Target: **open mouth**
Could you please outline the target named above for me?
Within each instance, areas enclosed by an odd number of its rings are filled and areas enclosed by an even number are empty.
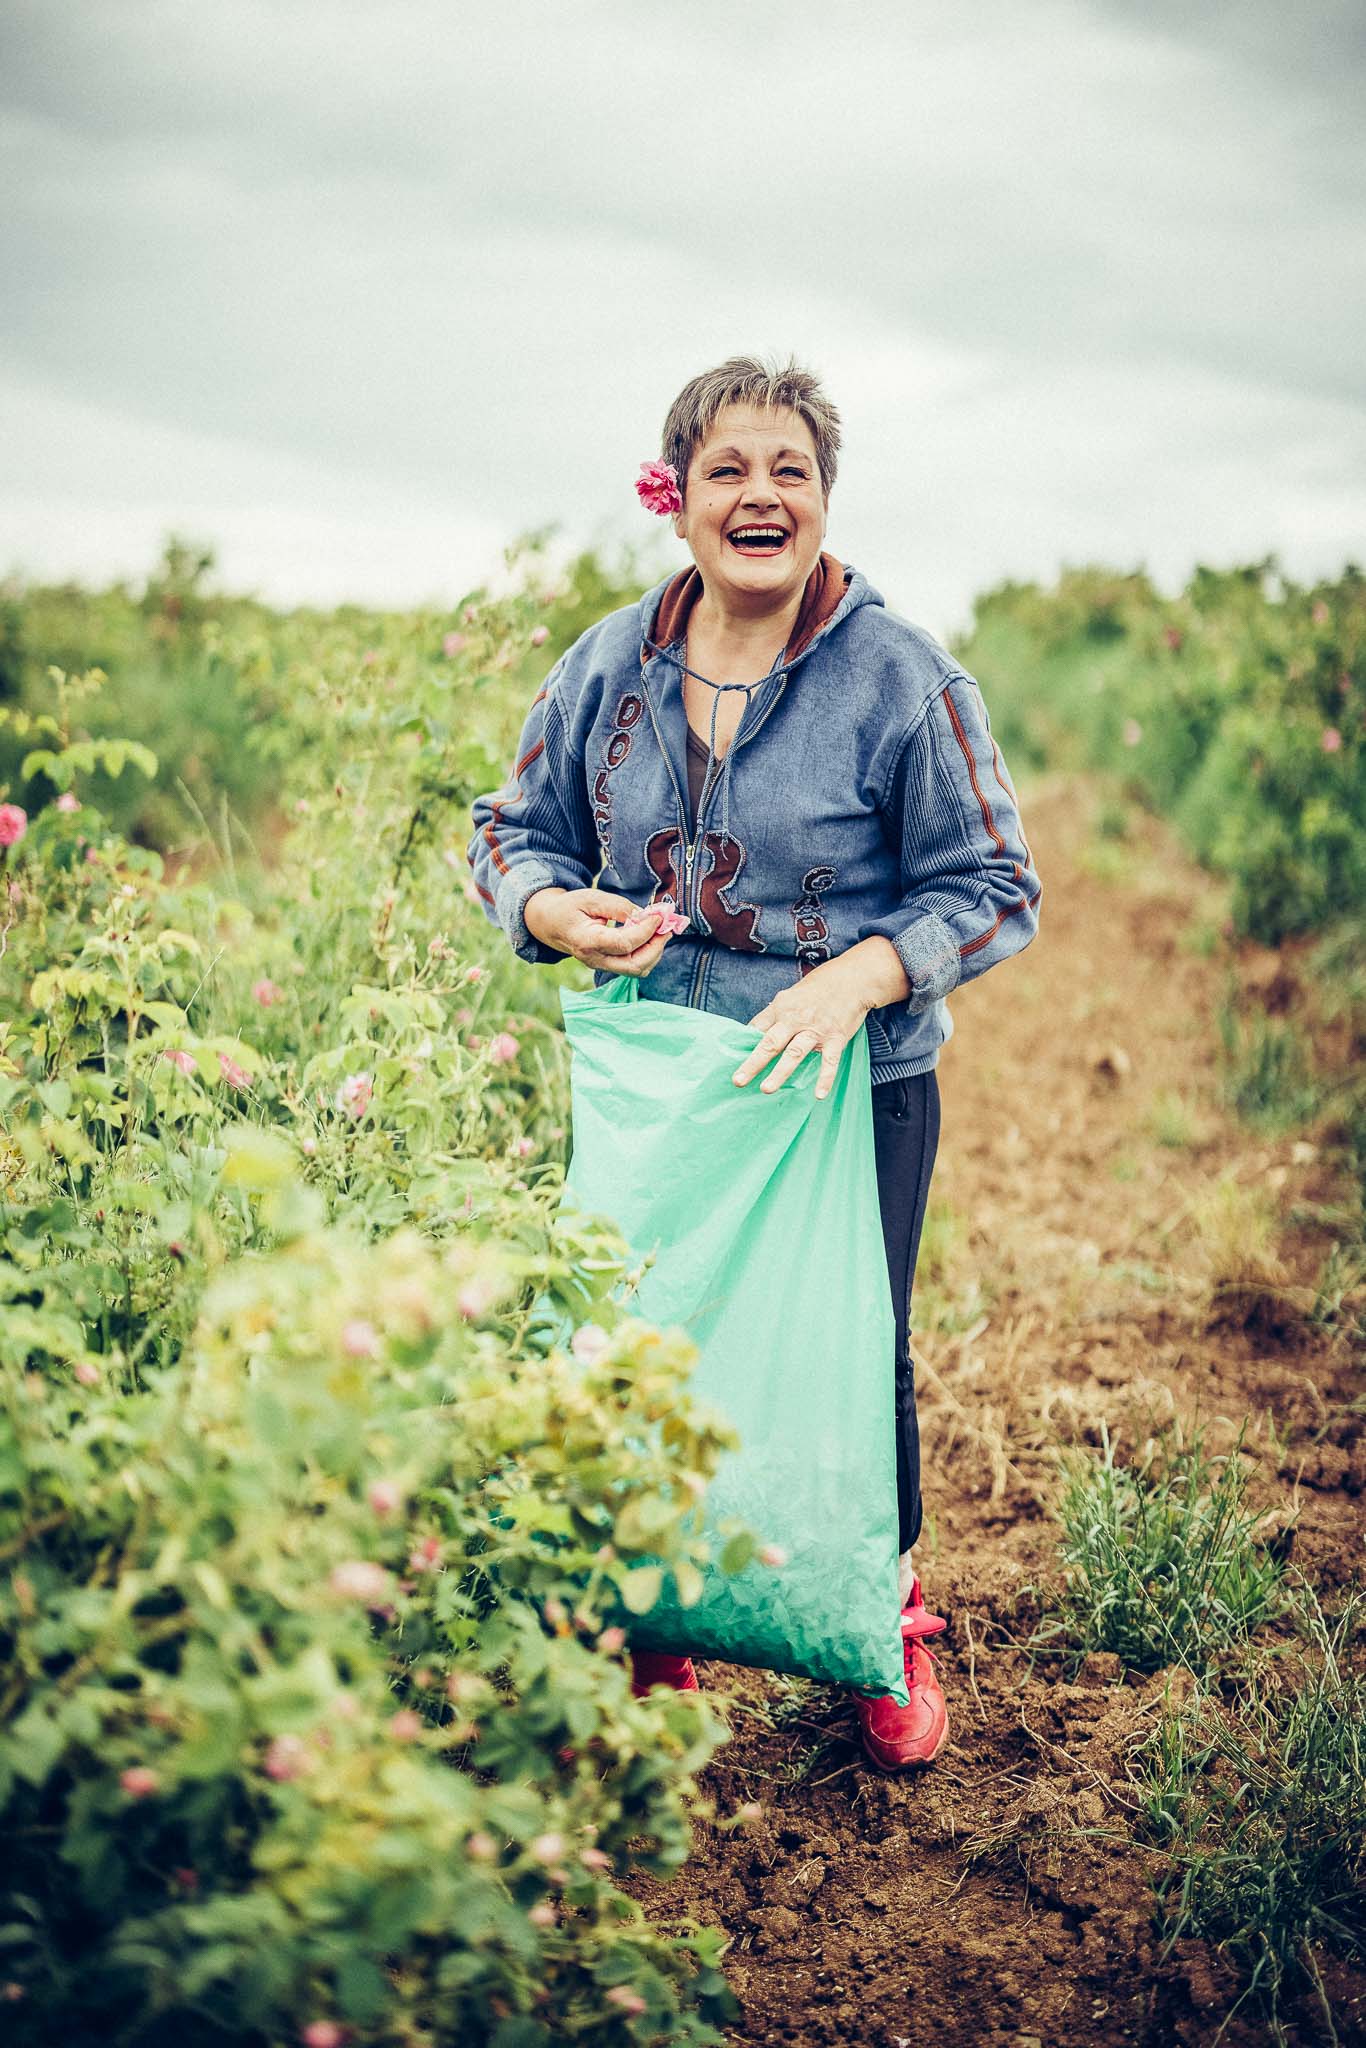
[[[781,551],[791,537],[787,530],[780,527],[768,525],[747,525],[730,530],[726,537],[729,544],[739,553],[751,556],[773,555]]]

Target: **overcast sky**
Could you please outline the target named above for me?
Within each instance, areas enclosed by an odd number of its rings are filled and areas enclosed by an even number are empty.
[[[1224,565],[1276,552],[1303,579],[1366,557],[1366,121],[1366,8],[1357,0],[1293,10],[1274,0],[1193,9],[1169,0],[948,5],[515,0],[475,7],[407,0],[5,0],[0,16],[0,570],[141,578],[173,525],[214,542],[223,582],[278,600],[449,601],[491,573],[516,532],[557,520],[573,540],[649,539],[662,572],[688,557],[637,505],[631,483],[680,384],[727,353],[793,353],[824,375],[846,427],[827,543],[903,612],[943,636],[967,622],[973,593],[1005,576],[1052,578],[1064,561],[1140,565],[1173,588],[1198,560]]]

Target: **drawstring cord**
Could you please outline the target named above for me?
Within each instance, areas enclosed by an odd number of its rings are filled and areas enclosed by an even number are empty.
[[[657,645],[645,634],[645,643],[654,653],[671,662],[685,675],[691,676],[714,692],[709,731],[709,761],[715,758],[715,735],[720,693],[733,690],[743,690],[747,693],[761,687],[780,671],[786,648],[780,648],[767,674],[752,684],[720,684],[692,669],[687,663]],[[721,841],[723,848],[728,844],[728,819],[729,815],[731,747],[721,764],[722,808]]]

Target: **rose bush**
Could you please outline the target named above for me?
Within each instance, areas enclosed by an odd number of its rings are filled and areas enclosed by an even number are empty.
[[[506,748],[537,654],[532,617],[560,644],[597,587],[582,578],[549,605],[539,591],[459,607],[461,648],[443,652],[447,621],[338,614],[320,626],[186,606],[174,630],[269,713],[252,743],[274,829],[268,864],[206,837],[190,864],[132,843],[107,823],[92,792],[157,762],[82,723],[119,679],[61,670],[21,706],[26,828],[5,850],[0,1040],[0,1789],[7,1845],[0,1945],[8,2039],[161,2042],[713,2042],[730,2007],[714,1930],[650,1927],[613,1878],[675,1867],[708,1810],[694,1779],[723,1730],[697,1695],[632,1699],[624,1656],[629,1619],[703,1558],[698,1504],[727,1438],[717,1418],[688,1406],[689,1345],[630,1318],[625,1249],[605,1219],[555,1216],[569,1119],[555,979],[515,961],[463,888],[467,802]],[[726,1561],[747,1563],[758,1536],[735,1528]]]

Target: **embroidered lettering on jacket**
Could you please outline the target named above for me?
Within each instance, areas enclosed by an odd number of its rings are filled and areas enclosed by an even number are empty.
[[[799,978],[831,957],[828,925],[822,911],[820,892],[829,890],[834,884],[836,870],[828,866],[817,866],[808,871],[802,878],[802,895],[791,905],[796,941],[796,956],[799,963]]]
[[[725,901],[723,892],[733,887],[748,855],[732,831],[723,843],[722,834],[708,830],[700,836],[695,859],[703,864],[698,892],[696,923],[721,943],[733,949],[764,954],[769,949],[757,935],[761,907],[747,902],[733,908]],[[651,834],[644,849],[646,866],[660,884],[651,901],[668,893],[681,908],[686,908],[684,890],[686,841],[678,827],[668,827]]]
[[[603,748],[602,763],[593,779],[590,795],[597,834],[605,862],[612,866],[611,852],[612,801],[608,777],[626,760],[631,748],[634,728],[645,713],[645,701],[638,693],[627,691],[619,701],[614,712],[613,723]]]

